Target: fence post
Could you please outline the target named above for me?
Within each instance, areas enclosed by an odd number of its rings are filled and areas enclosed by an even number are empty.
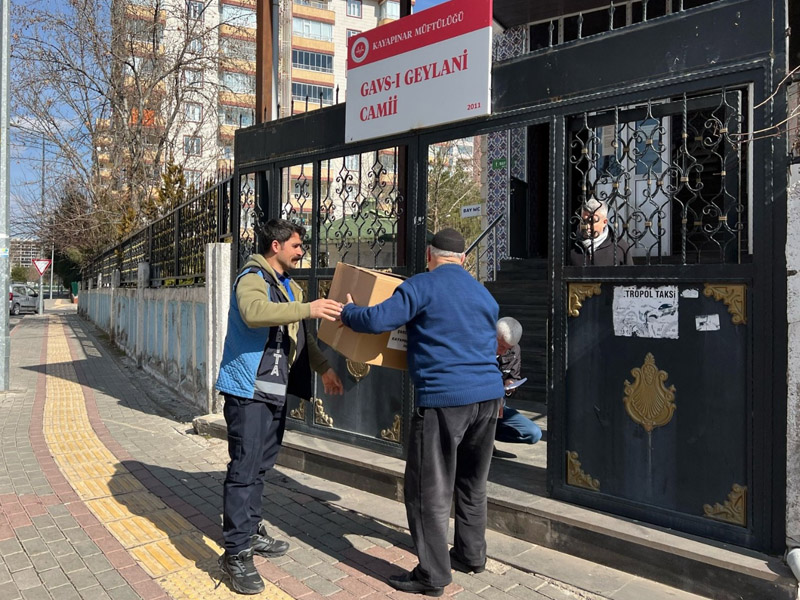
[[[114,342],[116,338],[116,309],[115,302],[117,293],[120,283],[120,273],[119,269],[114,269],[112,272],[110,285],[109,289],[110,291],[109,295],[110,299],[109,308],[109,336],[112,342]]]
[[[146,308],[147,299],[145,293],[145,289],[149,287],[149,276],[150,266],[148,262],[142,262],[137,264],[136,311],[137,309],[137,323],[136,338],[134,348],[134,352],[137,366],[141,367],[143,363],[146,352],[146,342],[147,326],[146,319],[148,312]]]
[[[231,244],[225,243],[206,244],[206,324],[205,328],[206,336],[206,357],[205,382],[207,397],[208,412],[220,412],[222,407],[214,387],[218,375],[227,325],[227,317],[229,308],[232,280],[231,274],[232,248]]]
[[[174,244],[173,249],[174,257],[173,274],[175,278],[175,285],[178,284],[179,269],[180,243],[180,209],[176,209],[174,213]]]

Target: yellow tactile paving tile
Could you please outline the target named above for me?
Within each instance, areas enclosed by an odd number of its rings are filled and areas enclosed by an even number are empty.
[[[161,530],[148,518],[144,518],[140,516],[135,516],[107,523],[106,527],[119,542],[127,549],[129,549],[158,540],[164,539],[168,537],[167,533]]]
[[[138,491],[145,491],[145,489],[137,479],[131,475],[122,473],[113,476],[77,481],[71,481],[72,486],[82,499],[92,499],[115,495],[125,494]]]
[[[149,574],[154,577],[159,577],[182,570],[200,563],[212,564],[221,551],[218,546],[209,539],[198,534],[184,534],[133,548],[129,551],[139,562],[141,567]]]
[[[67,343],[64,328],[59,319],[51,317],[47,351],[47,388],[43,427],[46,442],[63,474],[93,514],[128,550],[141,567],[175,600],[235,599],[240,597],[225,584],[214,587],[220,573],[216,562],[223,549],[150,492],[131,474],[127,471],[97,437],[89,421],[82,389],[78,382]],[[265,582],[266,591],[256,597],[272,600],[292,600],[290,596],[269,582]]]
[[[206,568],[193,567],[162,577],[159,581],[161,586],[173,600],[223,600],[237,597],[224,583],[217,587],[215,579],[217,575],[216,560],[213,565]],[[265,581],[265,591],[255,597],[270,600],[293,600],[291,596],[270,582]],[[213,583],[199,588],[197,582],[202,580]]]
[[[129,517],[145,515],[166,509],[166,505],[152,494],[145,491],[106,497],[87,501],[86,504],[99,520],[104,523],[108,523]]]

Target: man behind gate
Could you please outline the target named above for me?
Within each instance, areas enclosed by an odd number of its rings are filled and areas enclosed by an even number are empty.
[[[264,590],[265,586],[253,563],[253,553],[268,557],[279,557],[288,551],[289,543],[270,538],[261,517],[263,485],[266,472],[274,466],[282,440],[286,417],[286,394],[290,393],[306,399],[312,396],[312,369],[320,374],[326,393],[342,394],[343,390],[341,380],[330,367],[306,327],[305,318],[338,319],[342,304],[326,298],[304,303],[302,288],[287,275],[303,256],[304,228],[284,220],[270,220],[261,230],[259,244],[264,253],[251,255],[234,282],[222,360],[216,387],[225,397],[224,412],[228,436],[229,462],[223,491],[223,533],[225,552],[220,559],[220,566],[235,591],[244,594],[255,594]]]
[[[486,289],[463,268],[465,241],[459,232],[449,228],[436,233],[427,251],[428,272],[415,275],[401,284],[389,299],[373,307],[358,307],[351,303],[346,304],[341,315],[342,322],[357,332],[376,333],[393,330],[405,324],[407,329],[409,374],[415,386],[417,402],[412,420],[405,476],[405,501],[409,526],[420,564],[411,572],[390,578],[389,583],[395,590],[441,597],[444,587],[452,581],[451,568],[467,572],[484,570],[486,555],[485,533],[487,516],[486,484],[491,460],[497,416],[504,390],[496,362],[498,305]],[[447,535],[451,503],[455,490],[455,540],[453,550],[448,554]]]

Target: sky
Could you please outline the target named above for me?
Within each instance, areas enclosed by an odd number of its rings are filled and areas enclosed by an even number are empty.
[[[414,7],[414,12],[417,13],[421,11],[431,7],[442,3],[447,0],[416,0]]]

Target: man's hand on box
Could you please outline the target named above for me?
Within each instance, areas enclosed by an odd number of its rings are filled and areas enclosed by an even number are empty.
[[[324,389],[327,394],[332,394],[339,395],[343,394],[343,386],[341,380],[333,369],[329,368],[321,377],[323,383]]]
[[[354,302],[352,297],[350,293],[346,294],[346,301],[345,305],[349,304],[353,304]]]
[[[334,300],[322,298],[314,301],[310,303],[311,311],[310,318],[323,319],[331,321],[336,321],[340,316],[342,308],[342,304]]]

